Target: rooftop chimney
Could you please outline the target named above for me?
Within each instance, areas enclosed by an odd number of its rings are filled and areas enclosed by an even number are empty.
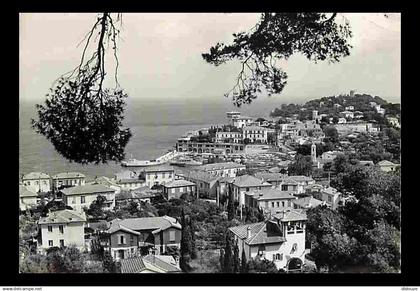
[[[247,230],[247,237],[248,239],[251,235],[251,227],[248,227]]]

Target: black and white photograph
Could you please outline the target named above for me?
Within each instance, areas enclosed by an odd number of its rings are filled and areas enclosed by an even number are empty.
[[[213,274],[276,274],[281,278],[298,274],[401,274],[401,13],[355,12],[155,13],[98,12],[94,13],[62,13],[20,12],[19,19],[19,244],[19,274],[48,273],[97,273],[138,274],[142,273]]]

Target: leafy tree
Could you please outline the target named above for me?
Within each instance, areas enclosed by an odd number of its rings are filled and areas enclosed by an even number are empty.
[[[247,265],[248,273],[278,273],[279,271],[274,263],[274,262],[265,259],[261,259],[258,257],[254,259],[249,260]]]
[[[333,63],[350,54],[350,45],[346,40],[352,36],[348,23],[338,24],[334,21],[336,12],[329,17],[324,13],[263,13],[257,25],[248,32],[233,33],[234,39],[233,43],[228,45],[219,43],[210,48],[210,52],[202,55],[205,61],[216,66],[231,60],[237,59],[241,61],[242,67],[235,85],[225,96],[232,96],[235,105],[239,106],[245,103],[251,103],[263,89],[270,95],[280,93],[286,84],[287,74],[276,65],[275,61],[279,59],[287,59],[295,53],[301,53],[314,62],[325,60]]]
[[[105,77],[105,48],[111,45],[113,49],[118,70],[117,46],[116,41],[120,31],[115,26],[121,19],[119,14],[116,20],[111,17],[110,13],[104,13],[98,17],[90,32],[85,36],[86,42],[79,65],[72,71],[60,77],[51,88],[44,105],[37,104],[38,120],[32,120],[32,126],[35,131],[45,136],[53,145],[57,152],[70,161],[83,164],[92,163],[106,163],[110,160],[120,162],[124,157],[124,149],[131,136],[130,129],[122,129],[122,124],[124,108],[124,99],[128,97],[119,86],[116,72],[115,77],[116,89],[103,88],[103,84]],[[91,39],[94,34],[99,36],[97,47],[89,59],[85,59],[86,52],[90,50]]]
[[[92,202],[89,207],[86,211],[87,214],[92,216],[95,220],[100,219],[104,217],[105,215],[103,208],[105,207],[106,197],[102,196],[103,195],[98,195],[95,201]]]
[[[337,143],[338,141],[338,137],[339,137],[337,129],[333,126],[327,126],[323,129],[326,139],[326,141],[329,141],[333,143]],[[334,123],[334,120],[333,121]]]
[[[289,175],[303,175],[307,176],[311,175],[312,169],[312,164],[311,157],[309,156],[298,155],[295,157],[295,161],[288,166],[288,171]]]

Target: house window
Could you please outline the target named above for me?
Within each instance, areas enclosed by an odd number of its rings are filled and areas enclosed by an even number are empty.
[[[297,250],[297,243],[294,243],[292,247],[291,253],[298,251]]]
[[[175,230],[170,230],[169,233],[169,241],[171,242],[175,242]]]
[[[59,227],[59,231],[62,235],[64,233],[64,229],[63,225],[60,225]]]
[[[328,196],[328,202],[332,202],[332,197],[330,196]]]
[[[282,191],[287,191],[288,190],[288,186],[286,185],[282,185],[281,188]]]
[[[64,239],[60,239],[60,247],[64,247]]]
[[[53,240],[49,240],[48,243],[48,244],[51,248],[53,245]]]
[[[52,231],[52,226],[48,226],[48,232],[52,232],[53,230]]]
[[[282,201],[282,207],[285,207],[285,203],[286,202]]]
[[[85,196],[81,196],[81,204],[84,204],[85,202]]]
[[[132,235],[130,235],[130,242],[133,243],[134,241],[134,236]]]
[[[171,193],[175,193],[175,188],[172,188],[171,191]]]
[[[165,173],[162,173],[162,178],[165,178]]]
[[[277,207],[280,207],[280,203],[278,201],[277,203]],[[283,206],[284,206],[284,205],[283,204]]]
[[[274,208],[275,207],[275,203],[273,201],[272,203],[272,208]]]
[[[118,244],[125,244],[126,243],[126,239],[124,235],[120,235],[119,238]]]
[[[168,178],[172,178],[172,176],[170,172],[168,175]]]
[[[246,192],[249,192],[250,190],[250,188],[248,186],[246,189]]]
[[[72,204],[76,204],[76,197],[73,197],[72,202]]]

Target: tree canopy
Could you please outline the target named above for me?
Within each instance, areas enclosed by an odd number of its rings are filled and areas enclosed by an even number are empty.
[[[352,35],[349,24],[346,20],[342,25],[335,22],[336,12],[329,16],[325,13],[263,13],[259,21],[250,31],[233,34],[234,39],[231,44],[218,43],[207,53],[202,54],[203,59],[209,63],[217,66],[235,59],[241,61],[241,69],[234,87],[224,95],[227,97],[232,96],[235,105],[239,106],[252,102],[263,89],[270,95],[281,93],[287,82],[287,74],[276,64],[276,60],[287,59],[295,53],[300,53],[313,62],[328,60],[330,63],[339,62],[341,58],[349,55],[351,46],[347,41]]]

